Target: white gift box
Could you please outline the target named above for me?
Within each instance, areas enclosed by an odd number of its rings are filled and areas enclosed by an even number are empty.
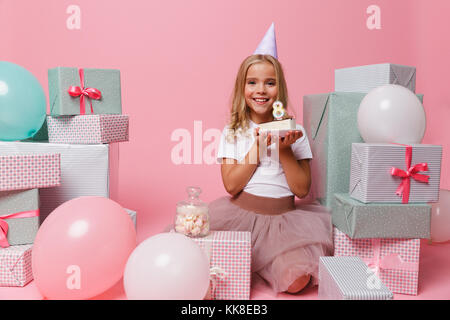
[[[59,144],[55,144],[43,142],[0,142],[0,155],[12,154],[31,153],[59,153],[61,156],[61,185],[53,188],[40,190],[40,212],[41,222],[57,207],[63,203],[74,198],[85,196],[97,196],[108,197],[112,199],[117,199],[119,150],[119,144],[83,145]]]
[[[335,91],[342,92],[364,92],[366,93],[377,87],[388,84],[394,84],[401,85],[415,92],[416,73],[416,69],[415,67],[386,63],[381,64],[377,64],[338,69],[335,70]]]

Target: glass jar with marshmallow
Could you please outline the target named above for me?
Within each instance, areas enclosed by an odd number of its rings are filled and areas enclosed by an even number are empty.
[[[186,235],[190,237],[203,237],[209,234],[209,220],[208,205],[198,198],[202,190],[198,187],[193,187],[191,186],[186,188],[189,197],[188,199],[177,203],[175,222],[175,231]]]

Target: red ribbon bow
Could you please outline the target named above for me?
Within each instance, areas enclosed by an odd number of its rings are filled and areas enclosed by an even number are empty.
[[[5,248],[10,246],[8,240],[7,241],[8,228],[9,230],[8,223],[4,220],[8,219],[17,218],[23,218],[38,217],[39,215],[39,208],[38,210],[34,210],[22,212],[15,213],[3,216],[0,216],[0,247],[1,247]]]
[[[430,176],[417,173],[417,172],[422,171],[428,171],[428,167],[427,163],[420,163],[415,165],[411,167],[412,153],[412,146],[406,146],[405,158],[406,166],[406,171],[402,170],[398,168],[392,167],[391,171],[391,175],[401,177],[402,181],[397,189],[396,194],[402,197],[402,203],[405,204],[409,202],[410,186],[411,177],[412,178],[420,182],[428,183],[429,177]]]
[[[81,85],[79,86],[70,86],[68,90],[69,95],[73,97],[80,97],[80,114],[83,115],[85,114],[85,97],[92,99],[96,99],[97,100],[101,98],[101,93],[98,89],[94,88],[85,88],[84,85],[84,71],[81,67],[79,70],[80,80]],[[92,101],[90,100],[91,113],[93,113]]]

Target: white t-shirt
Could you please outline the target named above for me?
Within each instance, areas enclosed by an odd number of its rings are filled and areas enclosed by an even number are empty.
[[[293,195],[288,185],[284,171],[280,162],[275,148],[278,147],[273,142],[266,150],[260,151],[260,163],[253,175],[243,190],[254,195],[275,198],[279,198]],[[245,134],[237,137],[234,143],[229,141],[226,136],[228,131],[228,126],[225,127],[222,133],[217,155],[217,159],[218,163],[222,163],[222,158],[230,158],[241,162],[245,157],[249,151],[255,140],[253,135],[254,129],[259,126],[251,120],[249,121],[250,127]],[[291,147],[294,155],[297,160],[304,159],[312,159],[312,154],[309,143],[304,128],[298,124],[296,129],[303,131],[303,136],[296,141]]]

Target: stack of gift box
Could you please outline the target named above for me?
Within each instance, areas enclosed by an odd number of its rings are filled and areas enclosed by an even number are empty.
[[[415,92],[415,68],[391,64],[372,65],[335,70],[335,93],[304,96],[304,122],[314,157],[311,165],[314,195],[324,205],[331,209],[334,228],[334,262],[321,258],[320,267],[323,278],[321,290],[319,283],[320,297],[329,297],[324,288],[337,288],[336,283],[329,285],[324,282],[340,279],[343,284],[363,280],[355,278],[351,272],[347,274],[342,272],[344,264],[348,269],[353,264],[356,272],[359,262],[349,262],[343,256],[354,256],[363,261],[374,274],[367,273],[365,279],[375,275],[391,292],[404,294],[417,295],[418,286],[420,238],[430,238],[431,207],[428,203],[438,200],[442,146],[420,144],[406,145],[391,143],[364,143],[357,128],[357,113],[361,101],[370,90],[385,84],[399,84]],[[392,298],[388,293],[376,297]],[[375,292],[364,284],[370,294]],[[424,95],[416,95],[422,101]],[[344,289],[354,288],[343,285]],[[347,296],[341,292],[341,298]],[[365,298],[372,297],[369,293]]]
[[[39,188],[46,188],[53,189],[61,184],[60,154],[56,153],[25,154],[13,153],[6,155],[0,152],[0,286],[24,286],[33,279],[31,267],[31,255],[32,247],[39,225],[40,206],[39,195]]]
[[[120,71],[111,69],[85,69],[59,67],[48,70],[50,113],[41,129],[31,140],[15,142],[0,142],[0,240],[2,235],[8,240],[10,247],[0,249],[0,286],[23,286],[32,279],[31,266],[31,245],[22,248],[20,252],[16,252],[13,245],[31,244],[37,232],[39,225],[53,210],[66,201],[83,196],[99,196],[117,199],[119,152],[117,142],[128,141],[128,132],[129,120],[127,115],[122,115],[121,96]],[[135,224],[136,212],[126,209]],[[16,281],[20,277],[27,280]]]

